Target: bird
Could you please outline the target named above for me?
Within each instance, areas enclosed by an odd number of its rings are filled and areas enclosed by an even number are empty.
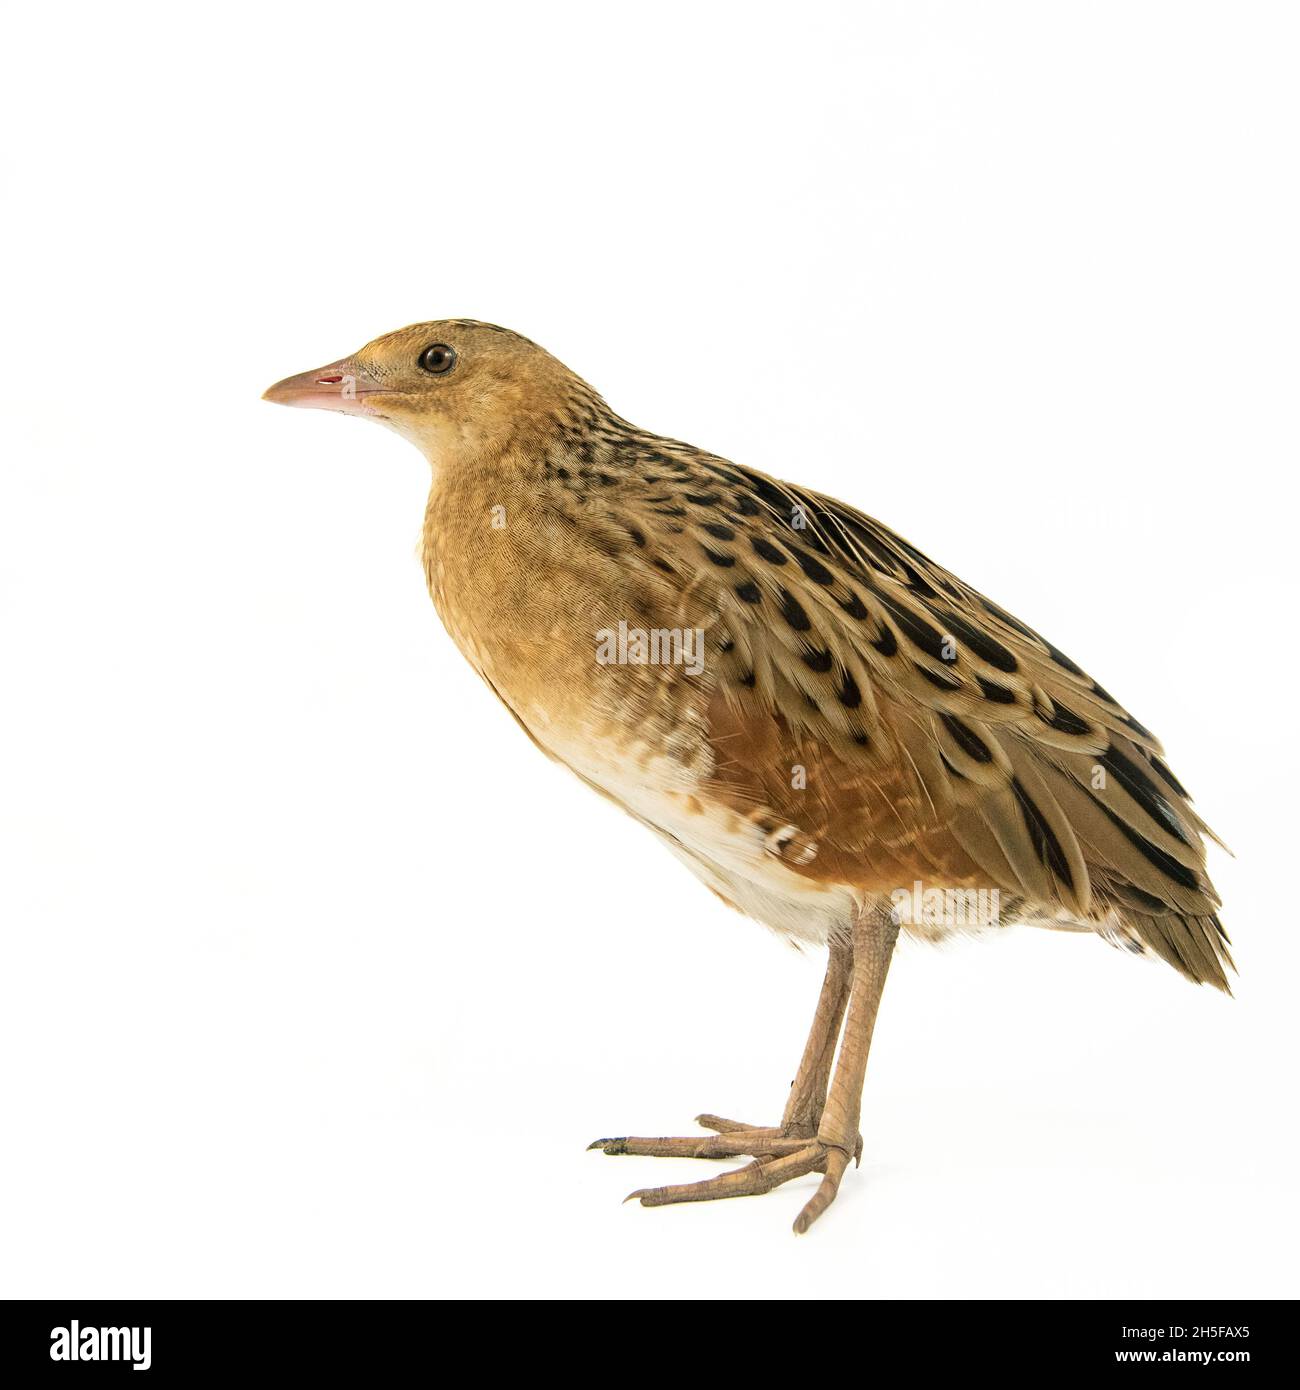
[[[1056,646],[872,517],[839,500],[631,424],[558,358],[514,331],[468,318],[418,323],[378,337],[350,356],[274,384],[265,400],[373,419],[417,446],[432,469],[420,549],[429,594],[449,637],[535,745],[648,829],[721,900],[799,946],[826,947],[827,964],[810,1031],[779,1123],[750,1124],[704,1113],[701,1135],[600,1138],[591,1147],[611,1154],[749,1160],[714,1177],[632,1192],[644,1206],[765,1194],[798,1177],[820,1176],[793,1225],[802,1234],[826,1211],[862,1150],[861,1105],[870,1042],[899,932],[929,940],[1023,924],[1091,934],[1228,993],[1232,959],[1206,863],[1207,842],[1218,842],[1168,765],[1157,737]]]

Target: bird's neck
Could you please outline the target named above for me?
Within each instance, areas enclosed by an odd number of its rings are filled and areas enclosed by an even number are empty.
[[[589,409],[556,415],[546,428],[520,428],[506,445],[447,452],[436,466],[424,518],[422,552],[429,592],[445,626],[468,660],[528,726],[530,702],[554,705],[559,690],[580,704],[590,699],[579,687],[594,662],[596,634],[637,609],[628,591],[627,553],[636,546],[626,521],[633,498],[637,453],[651,439],[608,413]]]

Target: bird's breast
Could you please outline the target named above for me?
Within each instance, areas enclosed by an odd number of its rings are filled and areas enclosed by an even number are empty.
[[[708,615],[680,612],[578,515],[555,505],[539,490],[488,470],[441,485],[430,498],[423,535],[423,559],[430,593],[442,621],[461,651],[539,742],[549,747],[585,743],[623,759],[660,754],[676,764],[697,766],[705,748],[705,717],[713,671],[704,651],[711,638]]]

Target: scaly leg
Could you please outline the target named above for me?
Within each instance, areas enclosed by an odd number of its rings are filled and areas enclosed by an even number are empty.
[[[782,1127],[787,1133],[811,1136],[816,1133],[826,1101],[833,1059],[852,983],[853,947],[847,944],[831,942],[827,969],[803,1056],[783,1114]],[[702,1116],[699,1122],[707,1125],[707,1118]]]
[[[597,1142],[608,1152],[652,1153],[691,1156],[684,1146],[693,1144],[699,1156],[721,1156],[738,1151],[758,1156],[753,1163],[713,1179],[633,1192],[643,1205],[653,1206],[764,1193],[784,1182],[813,1171],[823,1172],[822,1183],[796,1219],[794,1230],[802,1234],[833,1201],[841,1179],[857,1147],[861,1096],[870,1041],[899,927],[886,906],[863,914],[854,925],[847,1019],[828,1096],[822,1064],[828,1065],[844,1004],[836,1001],[836,962],[832,958],[805,1054],[781,1128],[761,1129],[736,1126],[709,1116],[723,1132],[711,1140],[618,1140]],[[813,1112],[819,1113],[815,1138],[785,1133],[786,1124],[804,1128]]]
[[[834,1200],[842,1177],[860,1142],[859,1131],[861,1100],[870,1046],[881,997],[900,927],[887,910],[879,910],[855,926],[852,991],[835,1074],[818,1128],[818,1139],[827,1152],[823,1180],[794,1223],[795,1233],[803,1234]]]

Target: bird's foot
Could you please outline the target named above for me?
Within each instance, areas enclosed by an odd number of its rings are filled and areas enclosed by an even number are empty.
[[[697,1123],[716,1132],[708,1136],[644,1138],[624,1137],[597,1140],[588,1147],[608,1154],[722,1159],[750,1155],[754,1162],[708,1180],[633,1191],[626,1200],[638,1199],[644,1207],[763,1194],[794,1178],[816,1171],[824,1175],[820,1187],[801,1212],[793,1227],[800,1234],[829,1206],[851,1158],[860,1162],[862,1140],[859,1134],[853,1151],[820,1139],[809,1124],[790,1124],[774,1127],[754,1126],[708,1114],[697,1116]]]

